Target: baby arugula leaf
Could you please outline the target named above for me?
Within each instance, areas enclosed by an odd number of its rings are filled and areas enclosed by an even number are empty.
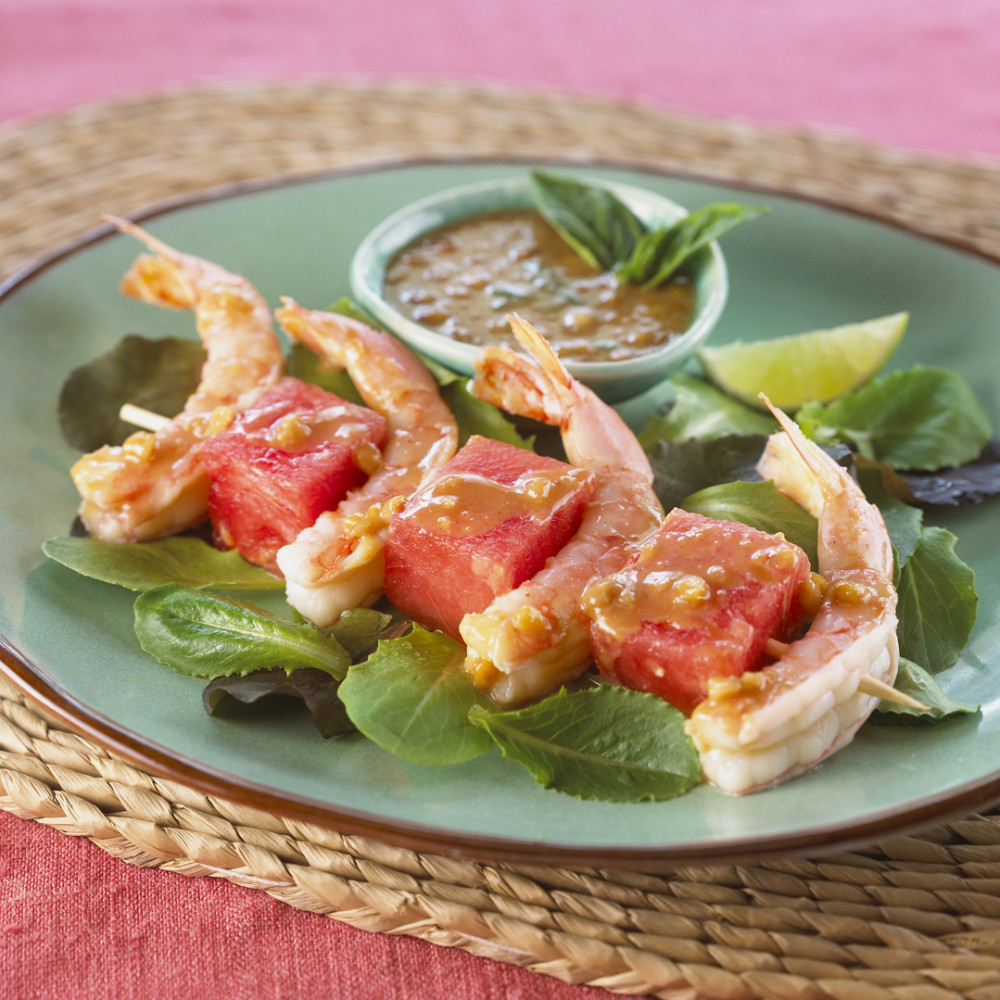
[[[768,209],[763,207],[750,207],[729,203],[705,205],[685,216],[672,225],[645,233],[630,256],[615,269],[620,280],[653,288],[667,281],[687,259],[742,223],[767,213]]]
[[[58,405],[58,419],[61,432],[69,445],[87,453],[107,444],[118,444],[137,429],[118,418],[123,404],[130,403],[167,417],[176,415],[197,386],[206,354],[199,342],[177,338],[149,339],[131,333],[124,337],[107,353],[72,371],[62,385]]]
[[[229,598],[173,584],[143,592],[135,601],[135,631],[141,647],[162,663],[183,674],[211,679],[233,675],[244,676],[258,670],[279,668],[288,673],[303,667],[317,668],[339,680],[345,676],[351,657],[333,637],[317,631],[314,627],[285,621],[258,607]]]
[[[700,781],[700,764],[696,750],[684,730],[684,717],[678,710],[656,696],[609,685],[569,693],[564,688],[534,705],[514,711],[494,711],[480,704],[470,710],[470,718],[499,745],[504,755],[526,766],[542,786],[579,798],[619,802],[657,801],[683,794]]]
[[[415,626],[407,635],[381,642],[377,650],[364,661],[351,667],[338,691],[352,721],[364,735],[394,755],[410,762],[428,765],[447,765],[468,760],[490,750],[489,736],[471,724],[468,717],[471,707],[487,702],[462,667],[465,655],[464,647],[446,636]]]
[[[948,697],[930,674],[916,663],[901,656],[894,688],[927,706],[927,710],[914,708],[886,700],[881,700],[872,716],[873,721],[887,724],[910,725],[931,723],[958,715],[976,713],[980,707],[958,702]]]
[[[235,551],[220,551],[201,539],[179,536],[145,543],[123,544],[100,541],[96,539],[58,536],[46,540],[42,547],[45,555],[82,575],[134,590],[147,590],[173,583],[195,588],[214,586],[226,589],[282,589],[284,581],[247,562]]]
[[[950,466],[959,466],[978,458],[992,435],[991,423],[971,389],[958,373],[946,369],[917,366],[874,379],[830,404],[809,403],[800,408],[796,419],[807,435],[822,445],[845,440],[867,458],[885,462],[897,469],[930,471]]]
[[[631,210],[606,188],[586,184],[571,178],[533,171],[531,181],[537,209],[579,256],[599,270],[611,271],[620,263],[630,258],[645,231],[643,224]]]
[[[899,642],[901,655],[921,664],[931,673],[937,673],[954,663],[969,637],[977,617],[978,599],[975,588],[975,573],[955,554],[956,535],[940,527],[924,527],[914,551],[901,568],[898,589]]]

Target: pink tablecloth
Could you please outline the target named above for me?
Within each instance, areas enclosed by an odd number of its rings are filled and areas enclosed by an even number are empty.
[[[156,4],[117,0],[6,0],[0,22],[0,125],[63,109],[75,103],[198,81],[271,77],[397,77],[490,81],[635,100],[669,109],[784,126],[836,130],[884,144],[943,154],[1000,156],[1000,6],[988,0],[909,0],[816,2],[812,0],[705,0],[701,3],[655,0],[610,4],[602,0],[440,0],[436,4],[385,0],[289,0],[273,5],[235,0],[162,0]],[[88,843],[0,812],[0,994],[5,998],[143,998],[342,998],[549,997],[576,1000],[608,995],[408,938],[370,934],[291,907],[230,883],[131,868]]]

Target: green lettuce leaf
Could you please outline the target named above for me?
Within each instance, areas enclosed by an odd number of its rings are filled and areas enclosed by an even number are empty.
[[[178,338],[148,339],[132,333],[122,338],[110,351],[71,372],[62,385],[58,405],[58,422],[64,438],[70,446],[85,452],[93,451],[105,444],[119,444],[137,428],[121,420],[118,413],[124,404],[129,403],[170,418],[182,410],[188,397],[198,385],[206,354],[200,342]]]
[[[977,459],[992,436],[992,426],[970,387],[958,373],[945,369],[917,366],[874,379],[830,404],[808,403],[798,411],[797,419],[806,434],[821,444],[846,441],[867,458],[885,462],[897,469],[929,471],[951,466],[959,466]]]
[[[871,718],[875,722],[910,725],[931,723],[958,715],[976,713],[980,707],[955,701],[947,696],[932,676],[920,666],[905,658],[901,658],[894,687],[928,707],[927,711],[884,700],[880,701]]]
[[[675,399],[666,414],[651,416],[638,438],[641,445],[648,450],[661,440],[709,439],[737,435],[769,435],[778,429],[774,418],[744,404],[700,378],[680,374],[670,380]]]
[[[704,489],[685,499],[681,506],[686,510],[719,519],[740,522],[770,534],[783,533],[788,540],[799,546],[806,552],[813,567],[817,566],[817,539],[818,527],[816,519],[778,491],[773,482],[769,481],[726,483]]]
[[[469,723],[469,710],[486,702],[462,667],[465,655],[464,647],[446,636],[415,626],[409,634],[380,643],[378,649],[363,662],[351,667],[338,692],[352,721],[364,735],[394,755],[411,762],[428,765],[457,764],[490,750],[489,736]]]
[[[598,688],[569,692],[564,689],[525,709],[503,712],[476,705],[470,712],[471,719],[499,745],[504,755],[526,766],[542,786],[579,798],[619,802],[657,801],[683,794],[700,781],[700,764],[696,750],[684,730],[684,716],[659,697],[604,684]]]
[[[46,556],[84,576],[140,591],[177,583],[193,588],[213,586],[228,590],[249,589],[284,589],[284,581],[247,562],[235,550],[221,551],[199,538],[179,536],[145,543],[121,544],[86,538],[56,536],[46,540],[41,548]]]
[[[141,647],[160,662],[183,674],[211,679],[233,675],[244,676],[258,670],[282,669],[287,673],[306,667],[318,669],[339,680],[345,677],[351,657],[333,637],[317,631],[314,627],[285,621],[258,607],[229,598],[172,584],[143,592],[135,601],[135,631]]]
[[[937,673],[954,663],[969,637],[976,620],[978,607],[974,571],[958,557],[955,551],[956,535],[940,527],[924,527],[918,543],[909,559],[902,565],[898,587],[899,603],[899,638],[901,655],[920,664],[931,673]]]
[[[660,440],[648,452],[653,475],[653,489],[666,511],[681,505],[690,495],[706,488],[734,481],[760,482],[756,467],[767,440],[763,436],[731,436],[704,440],[695,438],[681,441]]]
[[[361,405],[365,405],[356,387],[347,372],[342,369],[334,369],[317,354],[303,345],[296,343],[291,346],[287,359],[286,366],[287,375],[297,378],[301,381],[313,384],[346,400]]]

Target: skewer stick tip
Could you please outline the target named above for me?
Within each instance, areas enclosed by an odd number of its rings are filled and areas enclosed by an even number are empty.
[[[130,403],[126,403],[120,408],[119,417],[125,422],[146,430],[155,432],[170,424],[171,419]]]
[[[866,675],[861,678],[858,687],[859,692],[899,704],[908,707],[924,711],[929,711],[930,707],[884,683],[871,676]]]

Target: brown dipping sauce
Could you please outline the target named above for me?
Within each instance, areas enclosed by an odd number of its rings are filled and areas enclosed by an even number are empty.
[[[526,209],[481,215],[438,230],[407,247],[391,262],[386,275],[385,298],[404,315],[448,338],[479,346],[499,345],[517,347],[504,316],[511,311],[519,314],[541,332],[565,361],[616,361],[637,357],[657,350],[688,327],[694,314],[695,290],[686,276],[676,275],[654,290],[619,282],[613,273],[599,271],[580,258],[537,211]]]

